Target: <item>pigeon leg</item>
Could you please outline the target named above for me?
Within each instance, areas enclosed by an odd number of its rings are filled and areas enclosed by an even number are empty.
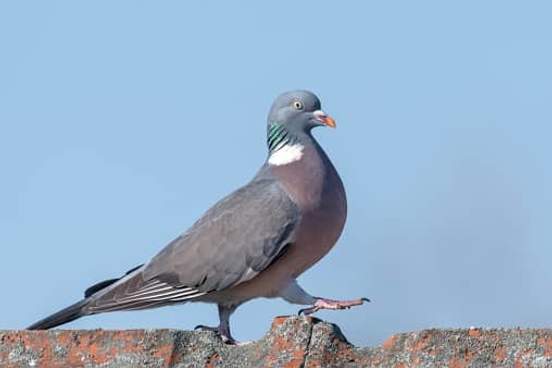
[[[302,309],[297,313],[300,314],[309,315],[323,309],[335,310],[348,309],[352,307],[361,305],[365,302],[370,302],[369,298],[362,298],[351,300],[335,300],[323,298],[316,298],[315,303],[311,307]]]
[[[218,327],[214,327],[202,325],[198,325],[193,329],[197,330],[212,331],[219,335],[224,343],[231,345],[237,345],[240,343],[231,336],[229,322],[229,316],[233,313],[237,306],[230,307],[219,304],[218,307],[220,323]]]
[[[220,322],[219,329],[219,333],[222,339],[226,344],[233,345],[237,345],[238,343],[231,335],[229,321],[230,316],[235,310],[237,306],[226,306],[219,304],[218,306]]]

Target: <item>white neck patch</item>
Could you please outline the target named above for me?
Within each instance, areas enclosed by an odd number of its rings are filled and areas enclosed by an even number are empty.
[[[268,163],[271,165],[279,166],[288,164],[302,159],[304,146],[300,144],[294,144],[292,145],[285,145],[271,154],[268,159]]]

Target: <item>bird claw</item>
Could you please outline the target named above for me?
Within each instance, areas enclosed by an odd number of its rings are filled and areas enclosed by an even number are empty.
[[[304,308],[299,310],[298,313],[299,316],[303,315],[307,316],[316,312],[320,309],[320,308],[313,306],[314,307]]]
[[[198,330],[203,331],[209,331],[214,332],[218,334],[219,334],[219,329],[218,327],[214,327],[203,325],[198,325],[194,327],[195,332],[196,331]]]

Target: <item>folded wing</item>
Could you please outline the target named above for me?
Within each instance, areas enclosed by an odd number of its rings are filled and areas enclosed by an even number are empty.
[[[293,239],[300,217],[297,207],[277,182],[268,179],[251,182],[223,199],[209,210],[186,232],[174,240],[148,263],[110,286],[91,296],[87,309],[89,313],[95,313],[116,310],[127,310],[148,308],[192,300],[212,292],[227,289],[251,279],[268,267],[271,263]]]

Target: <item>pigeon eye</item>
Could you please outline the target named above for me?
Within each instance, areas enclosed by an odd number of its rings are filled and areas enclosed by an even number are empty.
[[[301,101],[294,101],[292,105],[293,105],[293,107],[297,110],[302,110],[304,106],[303,105]]]

